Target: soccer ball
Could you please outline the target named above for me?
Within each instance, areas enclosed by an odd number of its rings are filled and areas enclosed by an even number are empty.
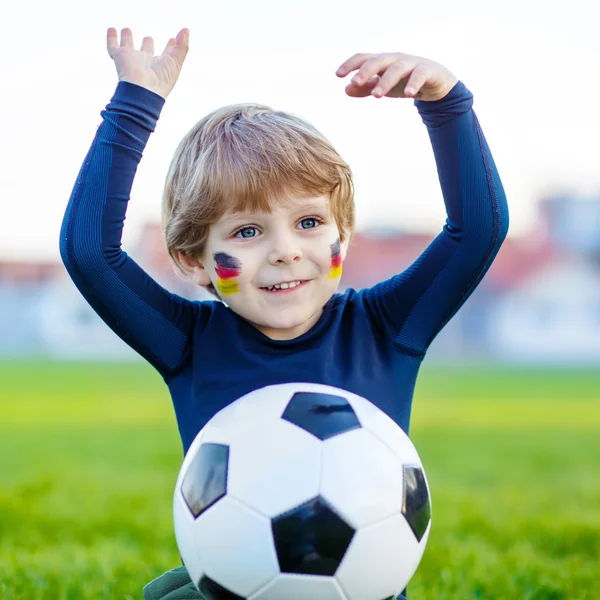
[[[247,394],[217,413],[201,430],[187,452],[178,477],[174,495],[174,525],[179,552],[194,584],[210,600],[375,600],[392,599],[402,592],[420,562],[430,531],[430,496],[422,463],[409,437],[384,413],[364,398],[331,386],[304,382],[268,386]]]

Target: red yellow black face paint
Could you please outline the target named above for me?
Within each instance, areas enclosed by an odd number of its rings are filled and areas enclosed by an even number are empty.
[[[340,242],[338,238],[334,243],[330,245],[331,251],[331,270],[329,274],[328,278],[337,278],[341,276],[342,272],[342,260],[340,248]]]
[[[231,295],[239,292],[239,286],[235,278],[239,276],[241,272],[241,260],[222,252],[218,252],[213,255],[216,273],[218,277],[216,283],[219,290],[223,296]]]

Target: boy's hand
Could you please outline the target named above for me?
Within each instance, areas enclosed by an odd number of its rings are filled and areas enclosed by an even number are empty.
[[[134,49],[132,31],[128,28],[122,29],[120,47],[118,41],[116,28],[108,28],[107,33],[107,51],[116,64],[119,81],[125,81],[142,86],[166,98],[175,85],[188,51],[189,30],[183,29],[177,34],[176,38],[170,38],[161,56],[154,56],[154,43],[152,37],[144,37],[140,51]]]
[[[400,53],[363,54],[354,55],[343,63],[335,73],[340,77],[344,77],[351,72],[358,69],[350,84],[345,89],[347,95],[354,97],[364,97],[372,95],[378,98],[384,96],[390,97],[413,98],[418,100],[431,101],[438,100],[446,96],[458,81],[455,75],[439,63],[421,57]]]

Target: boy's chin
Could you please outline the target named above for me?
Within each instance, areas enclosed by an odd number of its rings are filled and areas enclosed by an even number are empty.
[[[265,319],[264,316],[241,315],[256,328],[268,337],[272,339],[291,339],[300,335],[311,329],[320,317],[321,311],[317,311],[315,314],[299,315],[300,314],[290,315],[283,314],[279,315],[272,315],[269,319]]]

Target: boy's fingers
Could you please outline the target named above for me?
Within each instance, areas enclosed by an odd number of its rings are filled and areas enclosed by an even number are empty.
[[[153,38],[151,37],[145,36],[147,37],[144,37],[142,42],[141,49],[143,51],[149,52],[153,57],[154,53],[154,45]]]
[[[177,35],[175,39],[174,50],[174,54],[178,56],[182,60],[184,59],[188,51],[189,47],[189,29],[182,29]]]
[[[388,68],[390,64],[394,62],[394,55],[383,54],[385,55],[379,55],[369,59],[362,65],[352,80],[356,85],[361,85],[368,81],[373,75],[382,73],[386,69]]]
[[[110,51],[111,48],[114,48],[118,46],[118,40],[117,33],[116,29],[111,27],[112,28],[108,28],[107,33],[107,49]]]
[[[384,95],[409,74],[414,67],[414,64],[405,60],[396,60],[389,65],[383,75],[382,75],[380,83],[378,87],[378,93]]]
[[[184,48],[187,50],[189,43],[189,29],[183,29],[179,31],[175,39],[175,43],[176,47],[180,48]]]
[[[346,94],[352,97],[366,97],[370,96],[372,91],[375,86],[379,83],[380,79],[378,75],[375,75],[362,85],[358,85],[352,81],[345,89]]]
[[[175,46],[175,38],[170,38],[167,43],[162,53],[162,55],[163,55],[167,54],[170,50],[171,48]]]
[[[336,72],[336,76],[343,77],[347,75],[347,74],[356,69],[361,67],[364,62],[374,56],[374,54],[360,53],[353,56],[340,65]]]
[[[413,96],[417,94],[421,88],[426,82],[429,76],[428,68],[424,65],[418,65],[412,72],[405,87],[405,95],[409,96]]]
[[[123,47],[133,48],[133,35],[131,29],[127,28],[121,29],[121,41],[120,46]]]

